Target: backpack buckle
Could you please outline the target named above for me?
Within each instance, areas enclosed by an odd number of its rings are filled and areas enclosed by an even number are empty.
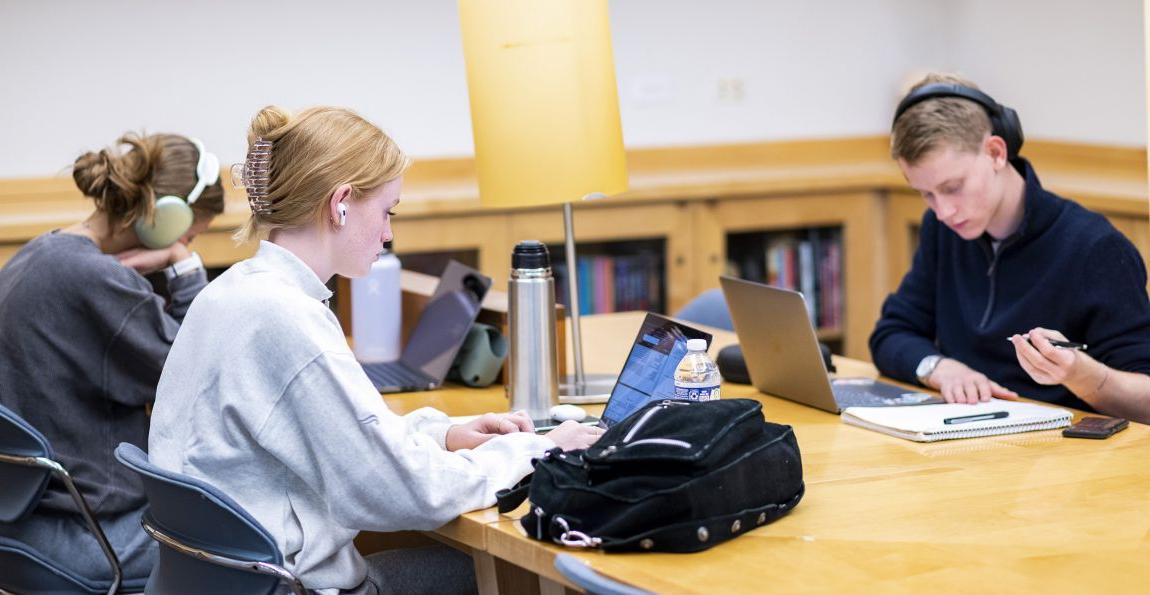
[[[559,516],[554,516],[552,522],[559,527],[563,531],[558,538],[554,539],[557,543],[568,547],[585,548],[595,548],[602,544],[602,539],[590,536],[582,532],[578,531],[572,530],[566,520]]]

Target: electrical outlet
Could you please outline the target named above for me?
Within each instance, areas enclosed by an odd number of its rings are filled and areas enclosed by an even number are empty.
[[[737,104],[743,102],[745,95],[745,87],[744,80],[740,77],[732,76],[720,77],[717,81],[716,97],[720,103],[729,104]]]

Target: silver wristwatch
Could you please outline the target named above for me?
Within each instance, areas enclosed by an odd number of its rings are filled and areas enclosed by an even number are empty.
[[[916,369],[915,373],[919,382],[925,386],[928,386],[928,380],[932,373],[944,357],[940,355],[928,355],[921,360]]]

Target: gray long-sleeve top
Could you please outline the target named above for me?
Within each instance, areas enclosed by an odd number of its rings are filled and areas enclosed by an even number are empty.
[[[193,304],[168,359],[159,384],[149,445],[150,460],[159,466],[208,481],[238,502],[272,534],[288,566],[310,588],[326,594],[356,587],[365,577],[365,565],[352,540],[361,531],[431,530],[468,511],[494,505],[496,491],[513,485],[531,470],[530,460],[555,445],[550,439],[529,432],[498,436],[474,449],[448,452],[444,440],[451,422],[444,413],[425,407],[402,417],[390,411],[354,357],[334,315],[324,302],[332,295],[313,271],[289,250],[264,241],[255,256],[235,265],[209,285]]]
[[[0,271],[0,401],[48,437],[58,460],[70,471],[90,506],[99,515],[110,515],[140,508],[145,500],[140,483],[131,472],[115,461],[112,450],[122,441],[146,448],[149,422],[144,406],[153,400],[160,373],[181,322],[193,299],[207,283],[203,270],[174,278],[169,284],[170,306],[139,273],[120,264],[113,255],[104,254],[88,237],[51,231],[28,242]],[[38,510],[77,512],[64,486],[52,482]]]

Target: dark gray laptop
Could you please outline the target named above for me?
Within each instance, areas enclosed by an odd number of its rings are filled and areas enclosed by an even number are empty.
[[[671,400],[675,399],[674,371],[687,351],[687,339],[704,339],[709,347],[712,339],[710,334],[687,325],[652,313],[647,313],[638,331],[605,407],[601,419],[589,417],[580,423],[608,428],[654,401]],[[560,424],[554,420],[534,420],[537,432],[546,432]]]
[[[471,268],[456,261],[450,261],[402,351],[400,359],[394,362],[362,363],[365,373],[381,393],[410,392],[436,389],[442,385],[458,352],[481,309],[481,303],[491,284],[491,279]]]
[[[933,395],[866,378],[842,378],[831,381],[824,363],[802,294],[797,292],[729,277],[720,280],[752,382],[759,391],[835,413],[847,407],[860,406],[898,406],[943,403],[942,398]]]

